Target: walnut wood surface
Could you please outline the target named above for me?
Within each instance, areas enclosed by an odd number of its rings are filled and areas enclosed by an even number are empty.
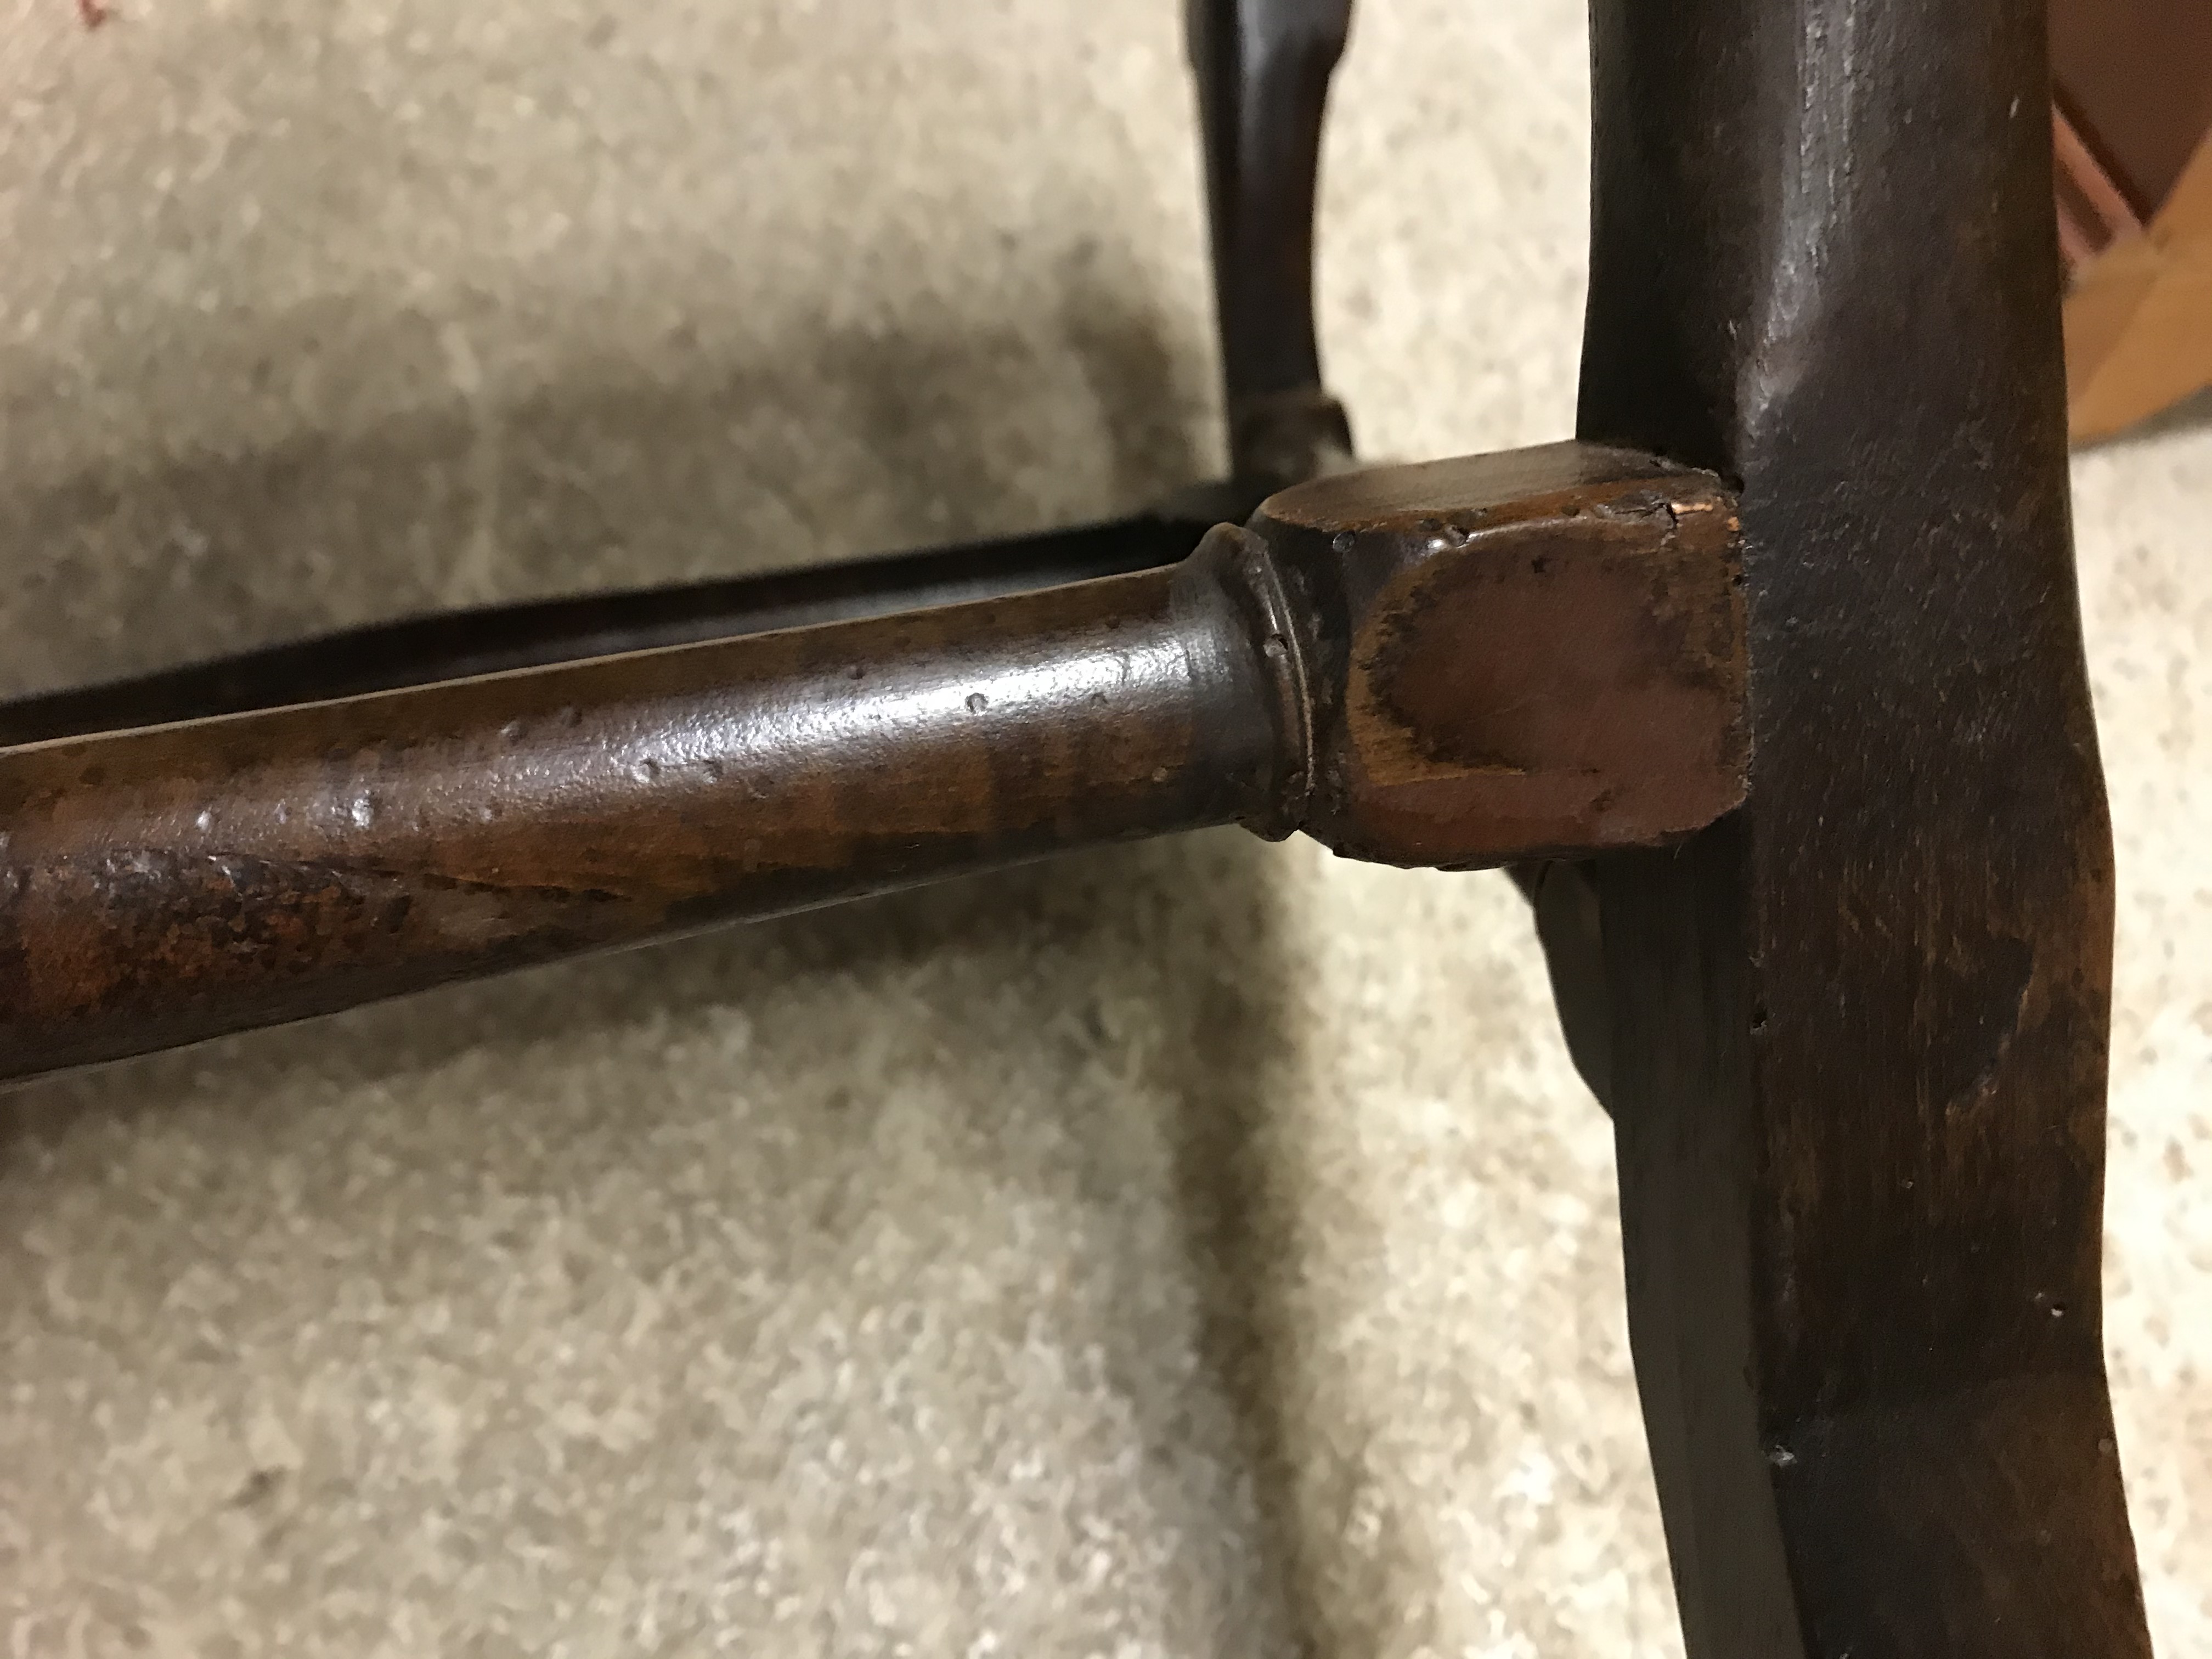
[[[1216,561],[997,600],[0,752],[0,1077],[135,1053],[572,953],[789,909],[1089,843],[1271,811],[1273,706]]]
[[[1572,445],[1376,472],[1279,496],[1248,532],[1219,526],[1178,566],[1000,599],[367,696],[0,750],[0,1078],[124,1055],[568,954],[812,904],[1110,840],[1238,820],[1269,836],[1305,826],[1347,853],[1401,863],[1493,863],[1547,848],[1659,844],[1697,830],[1743,796],[1743,665],[1732,500],[1716,481],[1626,451]]]
[[[0,1079],[141,1051],[475,975],[1116,838],[1235,820],[1398,864],[1525,864],[1575,1057],[1616,1116],[1635,1356],[1692,1659],[2148,1653],[2100,1351],[2098,1263],[2112,871],[2069,566],[2044,41],[2033,0],[1593,0],[1598,183],[1579,445],[1322,480],[1273,497],[1244,532],[1218,527],[1181,566],[935,609],[280,708],[314,679],[313,648],[0,711],[0,740],[217,707],[258,712],[0,750]],[[1345,40],[1347,0],[1192,0],[1233,448],[1241,481],[1308,477],[1349,454],[1343,414],[1322,390],[1310,309],[1313,190],[1328,75]],[[370,676],[539,661],[611,641],[600,615],[537,615],[505,644],[386,630],[354,641]],[[747,592],[726,613],[647,595],[652,641],[817,617]]]
[[[356,696],[429,683],[1011,594],[1171,564],[1188,555],[1213,520],[1162,512],[1027,536],[699,582],[459,610],[376,623],[118,680],[0,702],[0,746]]]
[[[1218,320],[1234,475],[1273,489],[1312,477],[1350,455],[1352,436],[1342,408],[1323,390],[1313,311],[1314,217],[1322,128],[1330,77],[1346,42],[1352,0],[1186,0],[1188,47],[1198,95],[1205,155]]]
[[[1747,805],[1679,851],[1595,863],[1596,924],[1608,1034],[1634,1346],[1689,1650],[1693,1656],[2141,1656],[2148,1648],[2102,1364],[2098,1270],[2113,869],[2071,570],[2043,17],[2032,0],[1594,0],[1596,206],[1580,428],[1592,440],[1637,444],[1741,481],[1753,757]]]
[[[1397,864],[1462,867],[1550,851],[1665,844],[1710,823],[1743,799],[1747,734],[1739,717],[1744,678],[1734,500],[1711,475],[1666,466],[1635,452],[1565,442],[1484,459],[1373,469],[1320,479],[1272,497],[1254,520],[1299,589],[1300,611],[1315,618],[1315,720],[1320,758],[1306,830],[1346,855]]]

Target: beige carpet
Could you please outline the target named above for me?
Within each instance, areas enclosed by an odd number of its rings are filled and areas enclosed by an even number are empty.
[[[1607,1127],[1564,1060],[1522,912],[1498,878],[1388,873],[1224,834],[1126,851],[523,978],[38,1086],[0,1106],[0,1655],[204,1655],[1626,1656],[1679,1651],[1626,1346]],[[1218,465],[1196,177],[1175,0],[128,0],[88,32],[68,0],[0,0],[0,677],[26,689],[444,602],[735,570],[1105,514]],[[2185,419],[2080,463],[2083,579],[2123,852],[2108,1328],[2136,1525],[2163,1653],[2212,1656],[2212,428]],[[1323,287],[1327,354],[1370,453],[1426,455],[1552,438],[1569,426],[1583,242],[1584,47],[1577,0],[1365,0],[1328,147]]]

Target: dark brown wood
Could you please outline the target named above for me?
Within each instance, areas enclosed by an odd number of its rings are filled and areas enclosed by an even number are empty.
[[[1730,499],[1712,480],[1632,453],[1577,445],[1391,471],[1279,497],[1248,532],[1220,526],[1181,565],[1026,594],[363,696],[0,750],[0,1079],[121,1056],[570,954],[823,902],[1114,839],[1237,821],[1273,836],[1305,825],[1344,852],[1400,863],[1494,863],[1566,840],[1579,848],[1662,842],[1703,825],[1742,798],[1742,665]]]
[[[1203,131],[1215,291],[1234,476],[1273,489],[1331,470],[1351,455],[1351,434],[1343,409],[1323,388],[1313,313],[1314,219],[1322,135],[1329,81],[1348,33],[1352,0],[1187,0],[1188,37]]]
[[[1742,799],[1747,754],[1739,708],[1744,675],[1733,499],[1711,475],[1667,467],[1636,453],[1566,442],[1467,462],[1378,468],[1318,480],[1272,497],[1253,520],[1295,585],[1299,613],[1315,619],[1311,659],[1318,765],[1306,830],[1347,856],[1405,865],[1464,867],[1553,850],[1662,845],[1708,823]]]
[[[1692,1657],[2137,1656],[2148,1651],[2102,1365],[2098,1271],[2113,871],[2071,567],[2041,0],[1593,0],[1597,188],[1580,428],[1741,480],[1753,760],[1746,807],[1674,853],[1620,854],[1594,866],[1634,1347],[1687,1642]]]
[[[999,600],[0,753],[0,1075],[15,1075],[158,1048],[560,956],[813,904],[1118,837],[1273,815],[1273,708],[1260,659],[1212,559]]]
[[[1172,564],[1188,555],[1215,520],[1161,512],[1029,536],[702,582],[455,611],[370,625],[128,678],[0,702],[0,746],[368,694],[445,680],[1006,595]]]

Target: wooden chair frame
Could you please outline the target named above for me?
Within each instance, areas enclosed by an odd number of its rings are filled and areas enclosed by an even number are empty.
[[[1535,902],[1571,1049],[1617,1124],[1632,1340],[1689,1651],[1711,1656],[2137,1656],[2148,1652],[2100,1353],[2099,1271],[2112,866],[2071,565],[2044,16],[2034,0],[1592,0],[1596,156],[1591,284],[1577,441],[1510,455],[1362,471],[1318,369],[1309,276],[1321,116],[1350,0],[1191,0],[1235,477],[1167,509],[1114,525],[830,569],[417,620],[0,708],[0,1072],[17,1079],[324,1012],[448,981],[1101,842],[1231,821],[1404,866],[1510,866]]]

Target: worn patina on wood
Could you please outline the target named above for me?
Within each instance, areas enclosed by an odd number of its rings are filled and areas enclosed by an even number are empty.
[[[1513,865],[1536,904],[1572,1052],[1618,1122],[1632,1335],[1691,1659],[2140,1658],[2148,1650],[2100,1351],[2098,1276],[2112,870],[2070,571],[2041,9],[2032,0],[1593,0],[1598,189],[1578,444],[1341,477],[1350,434],[1321,381],[1311,311],[1312,210],[1322,114],[1348,0],[1191,0],[1235,477],[1163,516],[858,568],[418,621],[0,708],[0,1079],[186,1042],[475,975],[1119,838],[1235,821],[1404,866]]]
[[[1662,465],[1635,452],[1568,442],[1466,462],[1370,469],[1315,481],[1270,499],[1255,520],[1296,585],[1302,612],[1313,617],[1318,768],[1306,830],[1345,854],[1398,864],[1463,868],[1547,850],[1662,845],[1709,823],[1742,798],[1747,735],[1739,716],[1744,669],[1733,496],[1711,475]]]
[[[1596,207],[1580,424],[1588,439],[1638,445],[1741,481],[1753,762],[1747,806],[1680,849],[1597,861],[1592,907],[1562,903],[1551,918],[1571,1008],[1606,1021],[1604,1083],[1618,1125],[1632,1333],[1688,1647],[1693,1659],[1920,1656],[2132,1659],[2148,1651],[2102,1362],[2099,1274],[2113,868],[2071,567],[2044,27],[2036,0],[1594,0]]]
[[[1117,840],[1235,821],[1273,836],[1304,828],[1349,854],[1405,864],[1492,864],[1547,848],[1661,844],[1705,824],[1742,797],[1742,672],[1731,500],[1712,478],[1620,450],[1573,445],[1397,470],[1282,495],[1245,531],[1220,526],[1177,566],[927,610],[0,750],[0,1078],[137,1053],[471,976]]]

